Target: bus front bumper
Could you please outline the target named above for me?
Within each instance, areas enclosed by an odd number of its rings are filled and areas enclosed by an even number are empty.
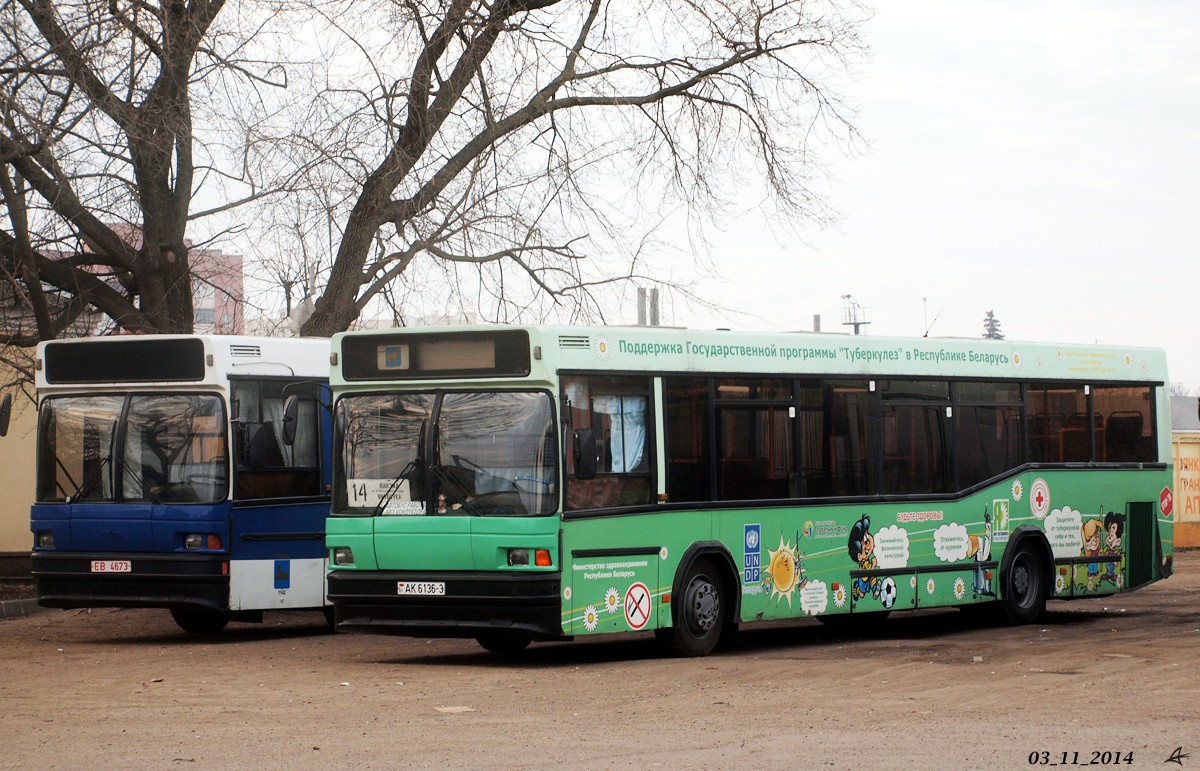
[[[228,557],[221,555],[189,555],[33,552],[30,571],[37,584],[38,604],[50,608],[122,607],[137,608],[201,608],[222,612],[229,609]],[[129,572],[94,571],[94,563],[103,563],[107,568],[123,562],[128,564]]]
[[[328,598],[334,607],[336,629],[342,631],[422,637],[469,638],[498,633],[525,633],[537,639],[556,639],[562,637],[560,595],[561,577],[559,573],[433,572],[366,571],[333,570],[328,576]],[[400,582],[442,584],[446,590],[443,595],[400,595],[398,589]]]

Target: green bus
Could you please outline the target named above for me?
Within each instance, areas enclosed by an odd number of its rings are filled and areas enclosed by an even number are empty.
[[[900,609],[991,606],[1011,623],[1028,623],[1043,613],[1047,600],[1093,597],[1132,589],[1171,575],[1173,534],[1170,411],[1164,355],[1161,350],[965,339],[912,339],[800,333],[743,333],[647,327],[474,326],[354,332],[334,337],[331,379],[335,397],[333,501],[327,527],[328,593],[340,631],[477,639],[487,651],[515,653],[532,641],[651,629],[677,655],[705,655],[743,623],[811,616],[831,622]]]

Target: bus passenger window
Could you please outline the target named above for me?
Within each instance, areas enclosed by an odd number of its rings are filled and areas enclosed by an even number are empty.
[[[1125,387],[1099,386],[1092,389],[1093,400],[1097,423],[1097,462],[1157,462],[1157,450],[1154,431],[1153,390],[1148,386],[1131,386]]]
[[[598,376],[573,376],[564,378],[564,401],[570,430],[565,432],[565,454],[567,466],[567,509],[590,509],[649,504],[653,501],[651,450],[653,446],[650,411],[650,383],[649,378]],[[597,440],[597,477],[582,481],[574,477],[574,431],[578,429],[592,429]]]

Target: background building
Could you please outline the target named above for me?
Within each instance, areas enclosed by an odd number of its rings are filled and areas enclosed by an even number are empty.
[[[1197,397],[1172,396],[1172,416],[1174,455],[1174,507],[1176,522],[1174,542],[1177,547],[1200,547],[1200,420]]]

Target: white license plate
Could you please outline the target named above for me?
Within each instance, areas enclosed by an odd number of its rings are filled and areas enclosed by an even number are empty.
[[[124,560],[93,560],[91,563],[91,572],[96,573],[108,572],[117,573],[128,573],[132,570],[130,561]]]
[[[398,595],[419,595],[440,596],[445,595],[445,582],[408,582],[400,581],[398,584]]]

